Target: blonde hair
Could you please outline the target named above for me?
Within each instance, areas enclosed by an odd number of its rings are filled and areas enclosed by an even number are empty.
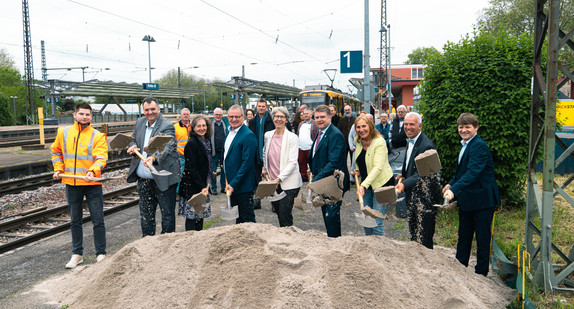
[[[374,123],[370,118],[365,115],[360,115],[356,118],[355,123],[355,131],[357,128],[357,123],[361,120],[365,121],[367,125],[369,128],[369,134],[367,138],[369,138],[372,140],[376,138],[381,137],[381,135],[378,130],[376,130]],[[357,134],[355,138],[356,142],[361,142],[362,138]]]

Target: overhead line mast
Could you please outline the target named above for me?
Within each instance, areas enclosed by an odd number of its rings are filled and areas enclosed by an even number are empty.
[[[22,0],[23,18],[23,32],[24,46],[25,76],[26,94],[25,98],[27,114],[27,125],[29,121],[33,123],[35,122],[33,116],[31,116],[35,114],[36,105],[35,98],[36,98],[34,82],[33,61],[31,36],[29,15],[28,2],[27,0]]]

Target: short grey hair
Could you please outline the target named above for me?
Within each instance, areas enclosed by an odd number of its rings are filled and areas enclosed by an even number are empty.
[[[397,109],[397,111],[401,110],[401,109],[405,111],[406,113],[407,109],[406,106],[402,105],[400,105]]]
[[[214,109],[214,113],[218,111],[224,112],[223,111],[221,108],[218,107]]]
[[[409,117],[415,116],[417,118],[417,122],[418,124],[422,124],[422,118],[420,114],[416,112],[410,112],[405,115],[405,119],[407,119]]]
[[[244,112],[242,107],[241,106],[236,104],[237,105],[233,105],[228,109],[228,113],[230,110],[237,109],[241,111],[241,115],[244,116]]]
[[[327,116],[331,116],[331,112],[330,108],[326,105],[319,105],[315,110],[315,112],[322,112],[326,113]]]
[[[279,106],[272,109],[271,116],[274,117],[277,112],[279,112],[283,113],[287,120],[291,119],[290,118],[290,114],[288,110],[284,107],[283,106]]]
[[[187,108],[182,108],[180,113],[184,113],[182,112],[186,111],[191,113],[189,109]]]

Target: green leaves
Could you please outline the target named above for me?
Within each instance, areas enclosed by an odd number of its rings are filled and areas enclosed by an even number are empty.
[[[436,145],[443,164],[442,175],[448,182],[453,176],[460,146],[460,138],[457,132],[456,120],[461,113],[468,112],[476,115],[480,124],[478,132],[487,143],[493,155],[497,180],[505,205],[520,205],[522,199],[527,167],[529,126],[531,65],[532,57],[532,40],[525,35],[517,36],[501,30],[496,35],[477,29],[472,37],[468,35],[457,43],[448,42],[443,48],[444,53],[433,57],[425,71],[425,79],[421,85],[422,102],[417,106],[423,115],[423,131]]]

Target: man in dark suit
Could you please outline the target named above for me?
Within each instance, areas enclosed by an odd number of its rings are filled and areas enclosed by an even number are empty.
[[[225,140],[224,153],[224,166],[226,178],[228,182],[226,189],[231,192],[231,199],[232,205],[238,205],[239,216],[236,220],[237,224],[245,222],[256,222],[255,217],[253,201],[253,193],[257,185],[255,171],[255,157],[257,153],[257,140],[253,132],[243,125],[244,115],[242,108],[238,105],[234,105],[228,109],[228,116],[230,127],[230,131]]]
[[[477,133],[479,127],[478,120],[472,113],[462,113],[457,120],[458,132],[462,139],[462,145],[457,162],[455,176],[443,189],[444,196],[450,200],[457,198],[459,209],[459,222],[458,239],[456,255],[457,261],[468,267],[474,233],[476,234],[477,252],[477,264],[474,271],[478,274],[487,275],[489,268],[489,259],[491,236],[491,228],[495,207],[500,205],[501,201],[498,187],[496,182],[492,155],[486,143]]]
[[[425,134],[421,132],[422,124],[421,116],[415,112],[410,112],[404,118],[404,129],[407,139],[407,150],[401,174],[397,176],[397,180],[404,176],[404,181],[395,186],[398,194],[405,192],[405,197],[409,215],[409,230],[412,241],[417,241],[429,249],[433,249],[433,237],[435,229],[435,222],[437,210],[432,204],[439,204],[441,199],[441,192],[439,180],[436,175],[420,177],[415,162],[415,157],[427,150],[436,148],[432,142]]]
[[[267,109],[267,104],[266,99],[260,98],[257,103],[256,110],[257,108],[257,115],[250,120],[248,124],[249,129],[255,134],[256,140],[256,151],[255,164],[256,182],[261,181],[261,175],[263,164],[263,157],[264,135],[267,131],[270,131],[276,129],[271,116]],[[261,201],[258,199],[254,199],[254,209],[261,209]]]
[[[127,153],[134,154],[136,149],[140,150],[147,164],[153,165],[158,170],[165,170],[172,173],[168,176],[158,176],[151,174],[150,170],[137,156],[133,156],[127,178],[127,183],[137,182],[137,188],[140,199],[139,203],[141,220],[142,236],[155,235],[156,230],[155,215],[158,203],[162,214],[162,225],[161,234],[175,232],[175,212],[176,190],[181,174],[174,127],[172,123],[161,115],[158,103],[155,98],[147,97],[143,102],[144,117],[140,117],[136,122],[132,136],[135,140],[130,143]],[[151,138],[159,134],[173,136],[172,140],[165,147],[159,156],[142,151]]]
[[[309,164],[313,177],[313,182],[332,175],[336,169],[344,172],[344,184],[342,189],[344,194],[349,188],[349,175],[347,167],[347,143],[342,133],[333,125],[331,125],[331,112],[328,106],[324,105],[319,105],[315,111],[315,122],[319,131],[313,143],[309,156]],[[342,201],[332,203],[321,206],[328,237],[337,237],[341,236],[341,232],[340,209]]]
[[[407,139],[406,133],[404,127],[404,120],[407,113],[407,109],[404,105],[400,105],[397,109],[397,117],[393,118],[391,129],[390,127],[390,132],[391,146],[395,149],[407,146],[406,137]]]

